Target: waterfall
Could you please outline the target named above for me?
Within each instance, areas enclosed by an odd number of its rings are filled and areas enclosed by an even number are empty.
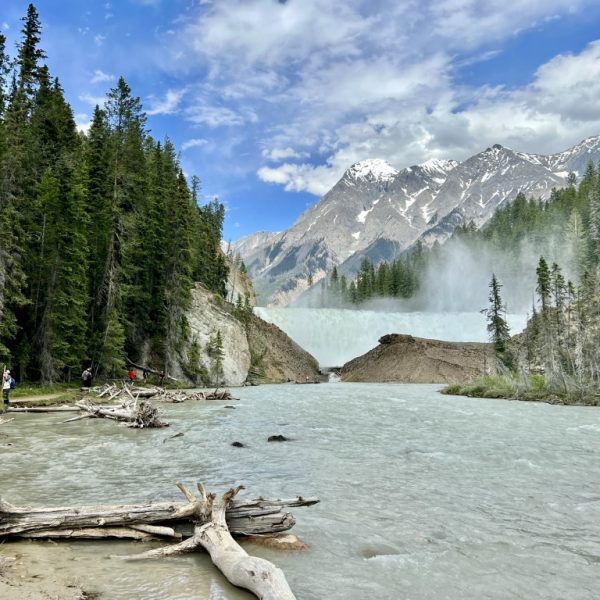
[[[486,327],[486,316],[478,312],[444,313],[422,312],[384,312],[364,310],[295,308],[275,308],[255,307],[255,313],[264,320],[276,325],[304,349],[314,356],[322,367],[340,366],[349,360],[365,353],[377,345],[379,337],[391,333],[410,334],[419,337],[450,341],[467,341],[484,342],[488,341],[488,333]],[[508,315],[508,323],[513,334],[523,330],[526,320],[526,315]]]

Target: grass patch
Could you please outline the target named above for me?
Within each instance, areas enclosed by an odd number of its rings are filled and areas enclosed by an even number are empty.
[[[492,398],[515,398],[517,394],[517,388],[513,379],[503,375],[487,375],[465,384],[452,384],[443,389],[441,393],[453,395],[462,395],[471,397]]]
[[[493,375],[485,376],[464,384],[451,384],[442,389],[441,393],[449,395],[461,395],[470,397],[514,399],[524,401],[540,401],[552,404],[575,405],[600,406],[600,395],[597,389],[581,391],[574,390],[569,394],[549,388],[542,374],[529,375],[526,383],[518,383],[516,378],[509,375]]]
[[[17,384],[17,387],[13,390],[11,390],[10,397],[16,399],[20,397],[39,396],[61,393],[60,394],[79,390],[81,386],[80,382],[48,384],[38,384],[25,382],[27,383]]]

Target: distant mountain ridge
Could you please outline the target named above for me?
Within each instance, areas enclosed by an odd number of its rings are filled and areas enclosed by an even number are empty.
[[[463,161],[433,159],[398,171],[382,159],[368,159],[352,165],[330,191],[304,212],[289,230],[277,233],[261,232],[244,237],[232,244],[232,250],[241,254],[262,303],[284,306],[290,303],[313,283],[326,276],[335,264],[343,273],[356,271],[364,257],[372,261],[391,260],[418,241],[428,246],[447,238],[458,224],[472,220],[479,228],[489,220],[498,206],[513,199],[520,191],[528,197],[548,198],[552,189],[566,187],[569,172],[582,176],[589,162],[599,163],[600,157],[600,136],[594,136],[567,150],[553,155],[542,155],[517,152],[497,144]]]

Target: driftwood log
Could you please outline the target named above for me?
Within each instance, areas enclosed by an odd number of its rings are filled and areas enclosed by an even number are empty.
[[[207,494],[202,484],[197,485],[200,495],[199,500],[184,486],[178,485],[194,509],[195,523],[193,536],[178,544],[135,555],[123,557],[128,560],[136,560],[169,556],[189,552],[201,547],[208,551],[214,564],[233,585],[247,589],[262,600],[296,600],[291,590],[283,572],[272,563],[264,559],[248,555],[232,537],[226,522],[226,509],[232,500],[243,487],[232,488],[215,501],[215,494]]]
[[[105,406],[97,405],[87,400],[77,402],[76,406],[80,409],[89,413],[83,417],[101,417],[126,422],[129,427],[142,428],[154,428],[167,427],[169,423],[165,423],[160,420],[159,411],[147,401],[141,400],[139,402],[137,398],[125,402],[119,406]],[[76,417],[74,421],[81,417]]]
[[[296,523],[292,515],[282,510],[287,506],[309,506],[319,502],[318,498],[310,498],[235,500],[242,487],[231,489],[216,500],[215,494],[207,494],[201,484],[197,484],[201,496],[197,499],[188,488],[178,482],[177,486],[186,497],[187,502],[168,502],[125,505],[107,505],[47,508],[16,507],[0,498],[0,541],[9,538],[35,538],[99,539],[113,537],[145,540],[154,539],[184,540],[174,545],[123,558],[132,559],[154,558],[193,551],[201,547],[209,552],[214,563],[233,584],[247,589],[263,600],[284,600],[295,598],[282,572],[268,561],[250,556],[237,544],[232,535],[272,534],[288,530]]]
[[[173,391],[161,390],[157,395],[153,397],[153,401],[158,401],[174,403],[181,403],[188,400],[197,401],[201,401],[206,399],[205,393],[200,391],[196,392],[184,391],[185,390]]]
[[[206,400],[238,400],[238,398],[234,398],[228,390],[219,391],[216,388],[215,391],[206,394],[205,397]]]

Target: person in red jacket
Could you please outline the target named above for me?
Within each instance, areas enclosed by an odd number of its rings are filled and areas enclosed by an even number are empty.
[[[133,383],[136,377],[136,372],[134,368],[130,368],[128,375],[130,383]]]

